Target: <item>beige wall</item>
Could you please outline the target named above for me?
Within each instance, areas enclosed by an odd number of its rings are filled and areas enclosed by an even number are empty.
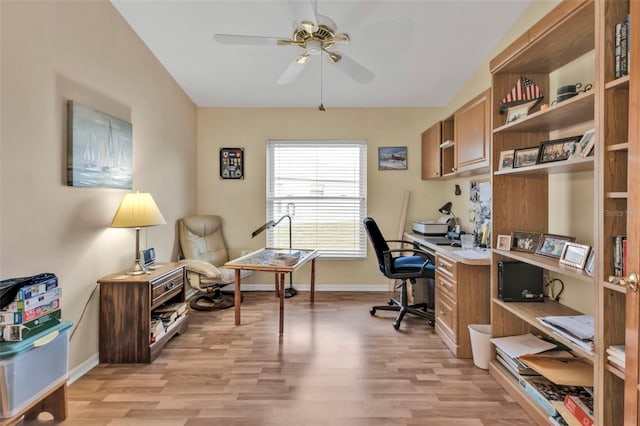
[[[434,123],[450,115],[459,107],[490,86],[489,60],[556,5],[558,1],[536,0],[532,4],[485,61],[478,68],[448,105],[442,108],[382,109],[336,109],[328,105],[325,113],[314,108],[304,109],[247,109],[201,108],[198,112],[198,212],[220,214],[225,220],[225,236],[229,245],[235,248],[258,248],[265,244],[264,234],[251,241],[249,233],[264,222],[266,216],[265,205],[266,148],[264,143],[269,139],[321,139],[325,138],[364,139],[368,140],[368,214],[377,220],[387,238],[396,237],[404,191],[410,191],[410,199],[405,230],[410,230],[411,219],[435,219],[439,217],[437,210],[447,201],[452,201],[454,213],[460,217],[463,229],[471,230],[468,218],[469,204],[469,184],[472,179],[489,179],[489,175],[440,181],[420,181],[420,134]],[[373,257],[369,256],[366,261],[320,261],[318,269],[318,284],[378,284],[388,282],[379,274]],[[245,147],[246,178],[241,181],[221,181],[218,177],[218,150],[223,147]],[[377,148],[381,146],[408,146],[409,164],[407,171],[377,171]],[[255,283],[268,283],[272,277],[258,274],[245,281]],[[294,281],[304,283],[307,278],[307,273],[296,274]],[[462,193],[458,196],[454,195],[455,184],[460,186]]]
[[[155,246],[160,260],[175,258],[175,220],[196,210],[196,108],[108,1],[0,1],[1,25],[0,258],[0,278],[6,278],[48,272],[57,274],[63,291],[62,308],[64,318],[78,325],[70,344],[70,367],[74,368],[98,352],[98,293],[94,294],[80,323],[81,313],[96,286],[96,280],[106,274],[127,268],[134,261],[135,233],[132,229],[110,229],[109,225],[125,190],[66,187],[66,100],[72,99],[133,122],[133,163],[134,189],[152,193],[168,224],[142,231],[141,246]]]

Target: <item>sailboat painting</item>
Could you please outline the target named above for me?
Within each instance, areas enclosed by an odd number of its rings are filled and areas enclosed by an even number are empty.
[[[70,100],[67,102],[68,126],[67,182],[68,186],[132,189],[132,124],[128,122]]]

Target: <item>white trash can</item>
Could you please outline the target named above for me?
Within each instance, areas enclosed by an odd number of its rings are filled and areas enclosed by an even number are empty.
[[[491,324],[468,324],[474,365],[479,368],[487,370],[489,368],[490,352]]]

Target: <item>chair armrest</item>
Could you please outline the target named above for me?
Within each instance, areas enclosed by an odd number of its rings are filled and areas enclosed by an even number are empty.
[[[401,243],[408,244],[412,245],[415,249],[418,249],[419,248],[419,244],[413,241],[405,240],[385,240],[387,243],[392,242],[397,242]]]
[[[418,248],[412,249],[407,248],[403,249],[392,249],[383,253],[409,252],[416,254],[424,255],[430,263],[429,255],[430,256],[432,256],[432,254]]]
[[[222,275],[219,269],[215,266],[208,262],[200,260],[192,259],[184,259],[179,261],[180,264],[184,265],[187,271],[194,272],[204,276],[208,278],[216,279],[220,279]]]

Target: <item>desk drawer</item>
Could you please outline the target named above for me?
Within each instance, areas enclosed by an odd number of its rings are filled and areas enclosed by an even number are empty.
[[[184,284],[184,269],[180,268],[151,282],[151,286],[152,298],[151,303],[152,309],[160,304],[165,302],[175,295],[180,293]]]
[[[455,303],[457,300],[457,282],[444,273],[440,272],[440,270],[436,270],[435,279],[436,277],[436,286],[440,291],[445,292]]]
[[[452,280],[455,281],[457,280],[457,262],[437,252],[436,257],[436,271],[438,271]]]
[[[437,286],[436,291],[435,309],[436,321],[455,343],[457,341],[457,304],[447,296],[448,295]]]

